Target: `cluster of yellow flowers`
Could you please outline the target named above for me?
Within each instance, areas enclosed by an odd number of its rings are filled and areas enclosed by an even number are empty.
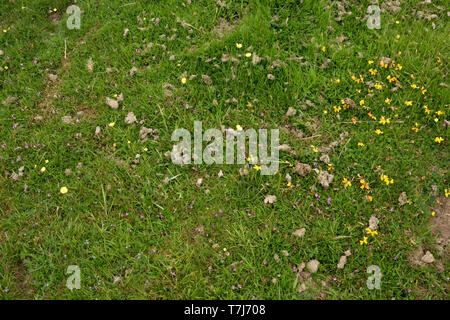
[[[376,129],[375,132],[377,135],[383,134],[383,131],[379,130],[381,129]]]
[[[364,79],[361,74],[360,76],[359,74],[359,78],[358,78],[353,75],[351,76],[353,77],[351,77],[353,81],[355,81],[357,83],[364,83]]]
[[[367,234],[369,234],[374,237],[379,234],[378,233],[376,230],[371,230],[368,226],[365,230]],[[359,242],[360,242],[360,245],[368,244],[368,237],[364,236],[362,241],[361,239]]]
[[[390,178],[392,179],[389,179],[388,175],[381,174],[380,179],[382,181],[386,183],[386,185],[389,185],[394,183],[394,179]]]
[[[383,125],[388,124],[390,124],[390,118],[387,118],[387,119],[383,116],[382,115],[379,121],[379,123]]]
[[[371,230],[368,226],[365,230],[367,234],[370,234],[372,236],[378,235],[378,232],[375,230]]]
[[[342,180],[342,184],[343,183],[345,188],[351,187],[351,182],[346,178],[345,178]]]
[[[368,182],[367,182],[363,179],[360,180],[361,185],[360,188],[363,189],[370,190],[370,187]]]
[[[445,140],[441,137],[436,137],[434,141],[438,143],[440,143]]]

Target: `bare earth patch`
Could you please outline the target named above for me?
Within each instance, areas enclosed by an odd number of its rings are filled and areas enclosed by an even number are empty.
[[[450,199],[449,199],[442,196],[436,199],[437,206],[432,210],[436,213],[431,220],[431,230],[436,237],[436,243],[434,246],[418,247],[411,252],[409,256],[409,266],[421,267],[427,264],[433,264],[433,265],[438,273],[443,272],[445,268],[444,264],[448,258],[448,246],[450,234]],[[435,249],[439,251],[441,259],[437,259],[428,249]]]

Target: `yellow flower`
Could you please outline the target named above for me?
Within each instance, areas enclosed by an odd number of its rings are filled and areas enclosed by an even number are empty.
[[[412,101],[405,101],[405,105],[407,106],[411,106],[412,105]]]
[[[107,125],[110,127],[114,127],[115,123],[116,122],[112,122]]]
[[[370,188],[369,183],[367,182],[363,179],[360,180],[361,185],[360,188],[363,189],[369,190]]]
[[[186,77],[183,77],[181,80],[182,84],[186,84],[187,80]]]
[[[238,131],[242,131],[243,129],[240,125],[236,125],[236,130]]]
[[[257,165],[255,165],[254,164],[253,169],[257,171],[261,170],[261,166]]]
[[[44,173],[46,170],[45,166],[44,168],[43,166],[40,170],[41,173]]]
[[[436,137],[434,141],[440,144],[443,140],[444,141],[445,140],[441,137]]]
[[[318,148],[313,145],[311,145],[311,147],[313,151],[313,152],[317,153],[318,152]]]
[[[374,61],[373,60],[369,60],[368,63],[370,65],[374,63]]]
[[[378,83],[375,83],[374,86],[376,89],[381,90],[382,89],[382,85]]]
[[[369,202],[372,202],[373,201],[373,197],[368,195],[366,198]]]
[[[358,142],[358,146],[360,147],[363,147],[364,145],[364,143],[360,142]]]
[[[148,150],[148,148],[146,147],[142,149],[144,150],[142,151],[147,152]]]
[[[391,103],[391,99],[387,98],[386,97],[385,102],[386,104],[390,104]]]
[[[329,111],[325,110],[324,109],[323,114],[327,114],[328,112]]]
[[[383,125],[386,124],[390,124],[390,118],[386,119],[385,118],[384,116],[381,116],[379,123]]]
[[[367,241],[368,237],[363,237],[363,240],[360,240],[360,245],[361,245],[369,243]]]
[[[396,38],[399,39],[400,37],[399,33],[398,35],[397,33]]]
[[[242,48],[242,44],[240,43],[236,43],[236,47],[239,49]]]
[[[413,84],[412,83],[411,88],[416,89],[420,88],[415,84]]]
[[[323,45],[321,49],[324,53],[326,51],[326,47],[324,46]]]
[[[386,185],[389,185],[394,183],[394,179],[390,179],[389,181],[389,177],[386,175],[382,174],[380,177],[380,179],[386,183]]]
[[[377,135],[383,134],[383,133],[380,129],[376,129],[375,132]]]
[[[54,8],[53,11],[56,12],[57,10],[57,8]]]
[[[364,100],[360,100],[360,103],[359,101],[360,106],[364,105],[365,101]]]
[[[435,216],[435,211],[432,211],[431,215],[434,216]]]
[[[8,70],[8,66],[5,66],[4,69],[7,70]]]
[[[68,192],[68,188],[64,186],[60,188],[60,193],[62,194],[66,194]]]
[[[343,183],[345,188],[351,187],[351,182],[345,178],[342,180],[342,184]]]
[[[445,194],[446,199],[450,194],[449,190],[447,189],[444,190]]]
[[[247,53],[244,55],[248,58],[252,56],[252,54],[248,52],[249,53]]]

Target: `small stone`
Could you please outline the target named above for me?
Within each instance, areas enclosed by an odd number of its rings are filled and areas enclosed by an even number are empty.
[[[306,229],[305,228],[301,228],[296,230],[291,234],[294,236],[296,236],[300,238],[304,236],[306,232]]]
[[[109,106],[113,109],[118,109],[119,106],[118,101],[115,100],[108,97],[106,97],[106,102],[108,105]]]
[[[399,204],[402,206],[407,203],[407,197],[406,192],[402,192],[399,197],[398,200]]]
[[[288,117],[295,116],[297,112],[297,110],[291,107],[289,107],[287,112],[286,115]]]
[[[133,112],[129,112],[126,117],[125,119],[125,123],[127,124],[131,124],[137,121],[137,119]]]
[[[71,116],[63,116],[61,119],[63,123],[67,124],[71,124],[73,120]]]
[[[372,231],[376,230],[379,222],[378,217],[377,219],[375,215],[372,215],[369,220],[369,227]]]
[[[307,164],[297,162],[296,166],[293,170],[295,174],[296,173],[303,177],[304,177],[311,172],[311,166]]]
[[[427,263],[429,264],[434,262],[435,261],[434,257],[431,253],[430,251],[427,251],[423,257],[421,259],[422,262]]]
[[[277,198],[276,196],[272,195],[267,195],[264,200],[264,204],[271,204],[275,202],[276,202]]]
[[[320,158],[321,161],[327,164],[330,162],[330,159],[328,155],[327,154],[323,154]]]
[[[314,259],[314,260],[309,261],[306,265],[307,270],[311,273],[316,273],[320,264],[320,262],[319,261]]]

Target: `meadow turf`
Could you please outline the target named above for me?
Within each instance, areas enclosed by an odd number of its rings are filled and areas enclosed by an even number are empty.
[[[0,186],[0,298],[10,299],[448,299],[449,273],[448,247],[439,232],[449,227],[449,156],[448,7],[447,1],[381,1],[381,29],[368,29],[366,10],[373,1],[290,0],[258,1],[157,1],[81,0],[37,1],[3,0],[0,5]],[[177,128],[192,130],[195,120],[203,122],[203,128],[280,128],[280,142],[291,148],[281,152],[279,173],[265,177],[252,165],[175,165],[166,155],[172,148],[171,134]],[[82,10],[80,29],[68,29],[66,8],[74,3]],[[80,266],[81,288],[70,291],[66,286],[68,265]],[[380,290],[367,288],[368,266],[377,265],[382,273]],[[411,252],[431,252],[435,262],[415,266]],[[327,189],[320,183],[316,170],[329,172],[335,178]],[[315,274],[299,270],[302,264],[314,259],[321,262]],[[294,172],[298,162],[311,165],[312,171],[304,177]],[[366,233],[372,215],[379,219],[376,235]],[[118,110],[107,105],[106,99],[122,96]],[[142,127],[158,130],[143,140],[139,135]],[[336,266],[347,249],[351,252],[343,269]],[[124,119],[132,111],[138,120],[128,125]],[[263,203],[267,195],[277,196],[274,204]],[[302,227],[306,230],[302,238],[291,234]],[[289,108],[296,109],[296,115],[286,116]]]

